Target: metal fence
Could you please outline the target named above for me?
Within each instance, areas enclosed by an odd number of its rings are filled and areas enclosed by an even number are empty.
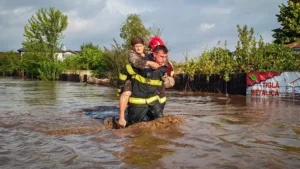
[[[246,73],[241,73],[237,74],[233,74],[229,76],[231,81],[227,82],[219,75],[211,75],[207,81],[207,75],[203,74],[195,74],[193,80],[189,80],[189,79],[188,75],[184,74],[179,74],[175,75],[175,84],[174,89],[179,90],[186,90],[203,92],[220,93],[225,93],[237,95],[246,95]]]

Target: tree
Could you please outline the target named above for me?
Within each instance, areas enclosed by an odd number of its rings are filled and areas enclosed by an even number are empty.
[[[105,64],[104,59],[104,55],[103,51],[98,45],[94,45],[92,42],[85,44],[81,45],[81,53],[74,56],[68,57],[64,60],[67,69],[76,70],[93,70],[94,75],[98,77],[100,76],[103,77],[108,71],[109,70]]]
[[[144,40],[148,40],[151,34],[149,30],[145,28],[141,19],[140,20],[140,15],[134,14],[129,14],[127,17],[127,18],[120,28],[121,34],[120,32],[120,37],[124,40],[124,44],[123,45],[126,49],[130,49],[131,47],[131,39],[135,36],[140,36],[144,38],[146,39]]]
[[[163,27],[158,27],[154,25],[152,26],[148,29],[152,37],[155,36],[161,37],[161,36],[163,32]]]
[[[199,60],[199,64],[198,64],[200,72],[206,75],[207,79],[205,80],[209,81],[211,75],[216,74],[217,74],[218,68],[216,65],[217,62],[216,55],[213,54],[213,52],[209,51],[206,49],[205,50],[202,54]]]
[[[110,51],[109,49],[105,47],[104,49],[104,53],[103,64],[106,65],[107,70],[111,71],[110,72],[109,76],[110,82],[112,85],[116,85],[116,83],[118,79],[120,70],[125,67],[125,66],[128,62],[128,58],[126,50],[114,39],[113,38],[114,44],[111,44],[111,47]]]
[[[41,68],[40,65],[40,63],[46,60],[46,57],[38,52],[35,52],[33,51],[29,53],[28,52],[24,53],[21,59],[21,65],[22,71],[23,69],[25,73],[27,78],[32,78],[30,79],[38,78],[39,74],[39,73],[38,69]]]
[[[279,5],[280,11],[281,12],[275,16],[277,16],[277,20],[281,23],[281,28],[279,28],[272,30],[274,32],[273,36],[275,39],[274,43],[281,44],[287,44],[295,42],[300,40],[300,23],[299,25],[300,19],[300,1],[298,0],[288,0],[288,1],[287,5],[283,4]]]
[[[255,58],[255,57],[252,52],[253,52],[253,48],[256,48],[256,41],[254,35],[254,28],[251,27],[249,31],[247,25],[243,25],[245,26],[242,28],[238,25],[237,24],[238,34],[239,40],[236,47],[235,56],[237,60],[238,68],[239,66],[240,71],[246,71],[244,72],[253,71],[253,61]]]
[[[68,70],[83,70],[84,68],[84,64],[82,64],[79,62],[80,58],[80,54],[76,54],[75,56],[71,56],[66,58],[63,62],[64,62],[66,67],[64,67]]]
[[[187,76],[187,80],[185,85],[184,90],[185,91],[191,90],[190,81],[194,81],[194,76],[197,71],[199,71],[199,57],[190,58],[188,53],[187,52],[185,53],[184,54],[185,61],[181,68],[181,69],[185,74]]]
[[[39,78],[45,81],[52,80],[58,80],[60,75],[64,70],[65,66],[64,67],[64,62],[60,61],[43,61],[39,63],[40,67],[38,68]]]
[[[37,11],[35,17],[34,15],[28,20],[29,24],[24,26],[24,35],[27,40],[23,42],[23,46],[27,52],[31,52],[33,50],[38,51],[47,56],[51,60],[57,60],[54,56],[56,50],[61,48],[63,46],[59,43],[63,38],[62,32],[67,29],[68,23],[68,17],[58,10],[53,8],[46,9],[42,8]]]
[[[81,56],[79,60],[79,62],[85,65],[84,68],[84,69],[89,70],[93,70],[97,69],[97,65],[100,61],[101,62],[103,56],[103,52],[98,46],[91,43],[86,43],[88,44],[83,44],[81,47],[82,53],[79,55]]]
[[[44,80],[56,80],[60,73],[63,68],[61,64],[55,62],[58,62],[55,54],[57,50],[62,48],[61,41],[63,38],[63,31],[67,29],[68,23],[68,17],[58,10],[54,8],[45,9],[41,8],[27,21],[29,22],[24,28],[24,35],[26,40],[22,42],[24,48],[26,52],[22,59],[22,65],[27,75],[31,76],[31,78],[38,77]]]
[[[0,72],[4,73],[2,74],[4,75],[6,73],[12,74],[14,72],[20,70],[20,59],[14,51],[9,51],[5,53],[1,56],[0,57]]]
[[[223,49],[220,45],[220,41],[218,44],[218,47],[214,47],[212,51],[211,52],[215,57],[215,65],[216,69],[215,74],[219,74],[224,80],[224,81],[228,82],[230,79],[230,74],[233,74],[234,72],[234,68],[236,65],[236,60],[233,56],[232,52],[230,52],[227,48],[227,41],[225,41]]]
[[[299,70],[299,67],[296,65],[299,64],[299,54],[298,52],[293,51],[293,49],[288,48],[281,44],[270,43],[272,44],[267,43],[266,45],[265,43],[264,50],[263,67],[262,71],[281,71],[279,72],[288,71],[295,71]]]
[[[265,48],[265,44],[261,35],[260,36],[260,37],[259,41],[252,44],[251,51],[251,55],[253,56],[251,61],[252,67],[251,65],[252,71],[262,71],[264,66],[265,66],[264,64],[265,52],[264,54]]]

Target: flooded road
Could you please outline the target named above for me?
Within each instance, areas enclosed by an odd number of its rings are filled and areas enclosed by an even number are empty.
[[[91,110],[101,106],[119,106],[115,88],[80,83],[27,81],[9,78],[0,78],[0,169],[49,168],[74,168],[78,169],[91,168],[171,168],[175,169],[210,168],[226,169],[249,168],[270,168],[274,169],[285,168],[293,169],[300,168],[300,102],[275,99],[261,99],[253,97],[235,96],[226,97],[220,94],[186,93],[169,90],[165,113],[166,117],[152,123],[142,124],[123,129],[112,129],[106,128],[102,121],[91,118],[85,114],[87,109]],[[182,123],[174,123],[176,119],[182,120]]]

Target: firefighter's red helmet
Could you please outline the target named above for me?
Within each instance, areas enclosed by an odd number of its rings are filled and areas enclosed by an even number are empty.
[[[148,48],[149,48],[153,51],[156,46],[161,45],[165,46],[165,45],[161,38],[157,37],[154,37],[150,39],[148,44]]]

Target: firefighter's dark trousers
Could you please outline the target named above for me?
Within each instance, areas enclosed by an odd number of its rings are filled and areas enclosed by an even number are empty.
[[[158,118],[163,117],[163,112],[162,105],[158,102],[160,101],[156,101],[150,104],[140,105],[129,104],[128,109],[128,125],[131,125],[135,123],[141,122],[145,122],[154,120]]]

